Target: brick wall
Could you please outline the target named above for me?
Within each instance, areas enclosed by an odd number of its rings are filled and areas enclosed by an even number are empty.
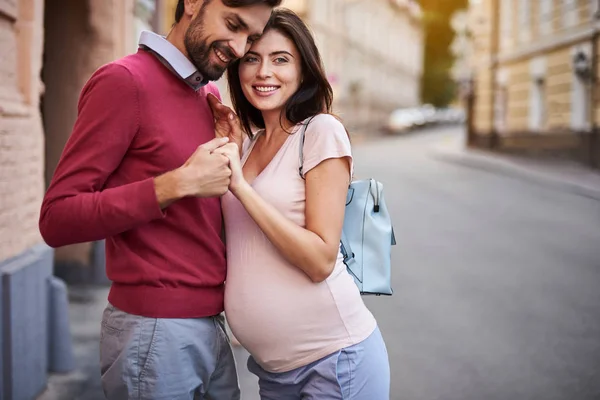
[[[44,190],[43,159],[44,142],[39,110],[39,95],[41,88],[39,77],[42,53],[43,33],[43,0],[0,0],[0,78],[0,149],[0,260],[13,257],[41,241],[37,225],[40,205]]]

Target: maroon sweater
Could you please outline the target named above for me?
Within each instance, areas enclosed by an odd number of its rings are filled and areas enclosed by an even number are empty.
[[[107,276],[113,282],[109,296],[110,303],[128,313],[150,317],[181,318],[211,316],[223,311],[224,282],[226,270],[225,249],[220,237],[222,220],[219,198],[184,198],[161,211],[156,198],[153,177],[180,167],[198,147],[215,137],[213,118],[206,99],[208,91],[218,95],[216,86],[209,84],[196,92],[166,67],[151,53],[141,50],[135,54],[101,67],[90,79],[82,90],[78,106],[78,117],[43,202],[40,219],[40,230],[45,241],[52,247],[84,242],[106,239]]]

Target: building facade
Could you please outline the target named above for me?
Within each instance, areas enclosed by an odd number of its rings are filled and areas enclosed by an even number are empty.
[[[53,358],[54,339],[52,325],[58,313],[68,313],[65,300],[63,310],[53,306],[53,290],[62,284],[53,277],[59,265],[76,265],[87,274],[92,273],[97,253],[97,244],[82,244],[53,250],[44,245],[38,229],[39,212],[44,192],[75,121],[79,94],[85,82],[98,67],[135,50],[139,31],[156,25],[156,2],[152,0],[0,0],[0,131],[0,326],[0,399],[34,399],[45,387],[48,372],[63,369]],[[98,265],[104,275],[103,265]]]
[[[597,93],[598,77],[598,37],[600,27],[598,0],[480,0],[472,2],[472,29],[475,45],[474,96],[470,115],[471,126],[469,138],[471,145],[515,152],[533,152],[541,154],[560,154],[596,167],[600,166],[600,148],[597,137],[597,128],[600,116],[600,101]]]

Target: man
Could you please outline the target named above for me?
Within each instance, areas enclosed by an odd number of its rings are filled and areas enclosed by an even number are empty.
[[[54,247],[106,238],[107,275],[113,281],[102,321],[100,346],[102,383],[108,399],[182,399],[201,398],[227,400],[240,398],[233,356],[223,326],[222,318],[225,269],[225,251],[220,236],[222,222],[219,196],[227,191],[230,173],[226,157],[211,152],[228,142],[228,138],[215,138],[215,125],[207,99],[208,92],[219,96],[216,87],[208,82],[219,78],[231,62],[245,54],[253,40],[261,35],[273,9],[282,0],[179,0],[176,11],[176,23],[166,39],[148,32],[141,34],[139,52],[99,68],[83,88],[78,106],[78,118],[42,204],[40,230],[46,242]]]

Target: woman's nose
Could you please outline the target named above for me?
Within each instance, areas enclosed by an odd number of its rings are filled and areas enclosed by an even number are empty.
[[[258,76],[262,78],[267,78],[271,76],[272,74],[269,64],[267,61],[262,61],[258,72]]]

